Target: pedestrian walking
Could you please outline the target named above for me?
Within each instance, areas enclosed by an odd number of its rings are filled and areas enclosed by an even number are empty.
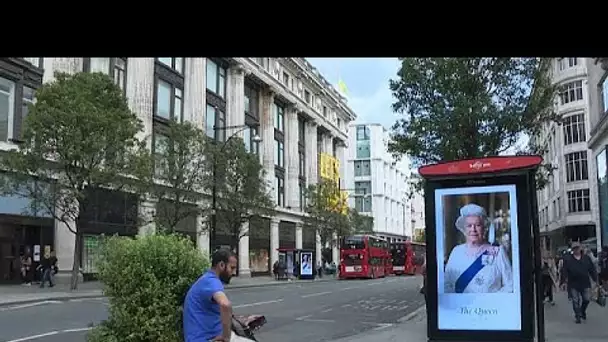
[[[581,244],[577,242],[572,242],[572,254],[564,257],[561,277],[560,282],[560,288],[563,290],[568,289],[570,294],[576,323],[580,324],[582,320],[587,320],[586,311],[591,298],[591,285],[590,278],[597,283],[597,271],[591,259],[587,255],[583,254]]]
[[[54,251],[51,251],[49,255],[45,255],[41,261],[40,265],[42,273],[40,288],[45,288],[45,283],[48,282],[50,287],[54,287],[54,276],[56,272],[57,268],[57,259]]]
[[[549,264],[545,261],[542,268],[542,278],[544,291],[544,300],[552,305],[556,305],[555,304],[553,296],[553,292],[554,282],[551,273]]]
[[[33,273],[32,266],[32,259],[31,254],[29,248],[26,248],[26,249],[20,260],[21,264],[21,270],[22,284],[26,286],[31,286]]]

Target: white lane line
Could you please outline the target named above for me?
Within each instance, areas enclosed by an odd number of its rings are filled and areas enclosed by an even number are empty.
[[[325,313],[329,312],[333,310],[332,308],[327,308],[329,309],[322,310],[321,313]]]
[[[302,316],[295,319],[298,321],[312,322],[329,323],[335,323],[335,320],[323,319],[317,319],[309,318],[313,315],[305,315],[307,316]]]
[[[327,292],[311,293],[313,294],[302,295],[301,298],[308,298],[318,296],[329,294],[333,293],[330,291],[325,291]]]
[[[82,328],[68,329],[62,330],[61,333],[68,333],[75,332],[88,331],[94,328],[92,327],[85,327],[87,328]]]
[[[36,335],[34,335],[25,337],[8,341],[5,342],[17,342],[28,341],[37,339],[49,336],[56,335],[60,333],[59,331],[53,331],[45,333]]]
[[[284,299],[280,299],[276,300],[268,301],[258,302],[233,306],[233,308],[239,308],[256,306],[260,305],[276,303],[284,301],[282,300]]]
[[[8,307],[0,308],[0,312],[11,310],[21,309],[43,305],[52,304],[56,304],[61,303],[61,301],[51,300],[47,300],[49,301],[45,301],[30,303],[19,305],[10,306]]]
[[[422,306],[415,310],[409,314],[399,319],[398,320],[399,323],[402,323],[408,321],[412,319],[423,312],[425,309],[426,311],[426,307],[427,306],[423,305]]]
[[[28,336],[16,339],[11,340],[5,342],[18,342],[29,341],[38,339],[50,336],[67,333],[78,332],[87,331],[93,329],[92,327],[88,327],[84,328],[78,328],[61,330],[55,331],[51,331],[46,333],[35,335]]]

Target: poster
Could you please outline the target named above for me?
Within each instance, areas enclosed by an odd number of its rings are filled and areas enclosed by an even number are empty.
[[[300,275],[312,275],[313,273],[313,263],[312,252],[302,252],[300,255],[301,260],[300,261]]]
[[[34,245],[33,257],[33,261],[36,262],[40,262],[41,252],[41,246],[39,245]]]
[[[517,216],[517,194],[515,185],[500,185],[459,188],[447,188],[435,190],[436,243],[438,306],[437,320],[439,330],[470,330],[521,331],[521,304],[520,269]]]

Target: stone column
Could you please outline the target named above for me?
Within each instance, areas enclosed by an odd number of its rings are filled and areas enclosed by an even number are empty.
[[[349,187],[346,183],[346,173],[349,172],[355,172],[352,170],[347,170],[346,165],[347,165],[346,156],[345,158],[346,152],[346,148],[340,143],[338,146],[336,153],[337,154],[336,159],[337,157],[340,162],[340,189],[346,189]]]
[[[276,218],[271,218],[270,227],[270,243],[271,265],[273,265],[279,258],[278,247],[279,249],[279,226],[280,220]]]
[[[334,233],[333,236],[334,243],[332,245],[332,258],[334,262],[338,265],[340,264],[339,259],[338,237],[336,233]]]
[[[242,231],[244,235],[239,241],[239,252],[238,259],[239,277],[251,277],[250,267],[249,252],[249,222],[245,222],[242,227]]]
[[[197,237],[196,242],[197,248],[200,252],[204,254],[209,255],[210,249],[210,242],[209,231],[210,223],[207,216],[201,215],[197,215],[196,237]]]
[[[322,261],[322,251],[321,238],[319,234],[317,233],[315,233],[316,241],[315,245],[316,253],[316,264],[321,263]]]
[[[143,130],[136,136],[141,140],[148,139],[148,147],[151,148],[152,141],[151,137],[153,125],[152,123],[154,94],[154,58],[128,58],[127,85],[127,98],[130,109],[135,112],[138,117],[142,120]]]
[[[300,206],[299,189],[299,165],[298,142],[298,117],[299,109],[295,106],[291,106],[287,109],[286,118],[286,146],[287,158],[286,193],[287,206],[294,210],[299,210]]]
[[[156,230],[155,218],[156,212],[156,203],[150,200],[146,200],[139,203],[138,210],[138,219],[140,223],[138,230],[138,235],[142,236],[155,234]]]
[[[307,146],[306,151],[307,185],[316,184],[318,180],[318,163],[317,140],[317,127],[316,123],[310,121],[306,123],[306,142]]]
[[[206,76],[205,72],[206,62],[205,58],[186,58],[185,71],[185,78],[184,101],[184,121],[189,121],[202,130],[204,126],[205,96],[206,92],[205,90]]]
[[[235,128],[226,130],[226,136],[227,138],[238,132],[239,137],[243,138],[243,125],[245,124],[244,105],[244,84],[245,70],[241,64],[230,67],[229,72],[229,76],[227,94],[227,114],[226,126],[235,126]]]
[[[272,188],[271,195],[276,204],[276,189],[274,189],[274,180],[275,176],[274,167],[274,152],[275,154],[274,145],[274,121],[273,114],[274,92],[270,90],[262,91],[260,95],[262,104],[261,119],[261,132],[262,142],[260,145],[264,169],[266,173],[266,179],[268,186]]]
[[[303,223],[299,222],[296,222],[296,226],[295,245],[296,249],[302,249],[303,247]]]

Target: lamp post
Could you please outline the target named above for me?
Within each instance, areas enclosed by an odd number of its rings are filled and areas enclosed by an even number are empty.
[[[210,245],[212,251],[215,251],[217,248],[216,244],[217,212],[216,214],[217,206],[217,178],[216,180],[217,172],[217,161],[214,156],[212,167],[213,184],[212,189],[212,208],[213,212],[212,221]],[[239,129],[231,134],[222,144],[218,153],[219,155],[223,152],[229,141],[239,134],[241,132],[247,129],[255,128],[259,127],[259,124],[250,126],[248,125],[241,125],[220,127],[214,126],[213,128],[214,132],[227,130],[230,129]],[[262,138],[256,133],[252,140],[253,142],[258,143],[262,141]]]

